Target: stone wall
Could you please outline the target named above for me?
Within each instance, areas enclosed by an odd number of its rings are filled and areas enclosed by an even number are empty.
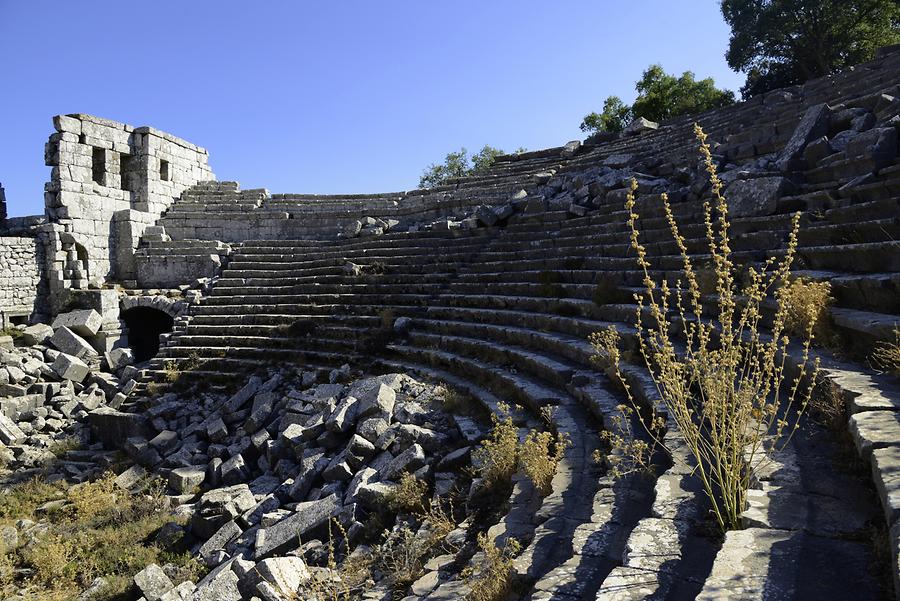
[[[4,327],[9,324],[11,318],[29,318],[36,313],[40,314],[44,312],[46,297],[46,286],[42,279],[42,266],[44,262],[43,246],[38,238],[28,237],[0,237],[0,324]]]
[[[45,150],[45,163],[52,167],[51,180],[45,186],[45,209],[50,225],[48,274],[52,291],[86,288],[89,282],[102,283],[110,280],[127,281],[135,278],[133,253],[145,228],[153,224],[181,192],[195,183],[214,179],[206,150],[174,136],[150,127],[136,127],[84,114],[54,117],[55,134],[51,135]]]

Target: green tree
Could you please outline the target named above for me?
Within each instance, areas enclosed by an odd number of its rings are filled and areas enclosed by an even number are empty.
[[[631,106],[624,104],[618,96],[610,96],[605,100],[602,114],[592,113],[585,117],[580,127],[584,132],[619,132],[634,118],[641,117],[657,122],[681,115],[695,113],[732,104],[735,99],[733,91],[717,89],[712,78],[697,80],[692,72],[686,71],[679,77],[665,73],[661,65],[657,64],[647,68],[635,86],[638,96]]]
[[[745,98],[769,90],[799,83],[834,72],[848,66],[871,59],[876,48],[900,42],[900,5],[894,0],[721,0],[721,11],[732,31],[726,58],[730,68],[747,73],[747,80],[741,91]]]
[[[660,64],[649,66],[635,86],[638,92],[638,96],[632,106],[632,111],[635,117],[642,117],[657,122],[681,115],[696,113],[733,104],[735,100],[733,91],[716,89],[713,78],[706,78],[698,81],[692,72],[686,71],[679,77],[667,74]]]
[[[581,130],[587,132],[620,132],[627,126],[631,119],[631,107],[627,105],[617,96],[610,96],[604,101],[603,110],[601,113],[592,112],[586,116],[580,126]]]
[[[466,148],[462,148],[457,152],[451,152],[447,154],[443,163],[439,164],[430,164],[420,176],[419,188],[428,188],[446,184],[450,179],[463,177],[479,173],[488,169],[505,151],[486,145],[481,150],[470,156]],[[516,152],[521,152],[525,150],[521,148]]]

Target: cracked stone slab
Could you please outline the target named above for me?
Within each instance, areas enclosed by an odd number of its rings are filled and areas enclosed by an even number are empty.
[[[866,411],[852,415],[849,421],[849,428],[861,456],[865,458],[869,457],[874,449],[897,445],[900,441],[900,412],[888,411]]]
[[[801,599],[870,599],[883,598],[872,579],[849,580],[844,577],[848,573],[864,574],[873,560],[866,544],[811,535],[807,533],[755,528],[729,532],[701,592],[696,599],[700,601],[751,601]],[[843,570],[834,570],[834,565],[841,565]]]

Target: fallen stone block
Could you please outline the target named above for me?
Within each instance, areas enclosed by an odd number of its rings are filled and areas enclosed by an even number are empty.
[[[80,359],[91,358],[97,355],[95,349],[84,339],[67,327],[59,327],[50,339],[50,344],[63,353],[74,356]]]
[[[151,564],[136,574],[133,579],[136,586],[141,592],[147,601],[159,601],[163,596],[174,588],[174,584],[160,567],[156,564]]]
[[[205,480],[206,474],[206,465],[202,466],[193,466],[176,468],[171,471],[168,476],[169,485],[180,494],[184,494],[192,492],[199,488]]]
[[[639,117],[631,122],[623,131],[623,135],[628,136],[632,136],[641,134],[658,129],[659,128],[659,124],[642,117]]]
[[[26,345],[31,346],[41,344],[45,344],[52,336],[54,332],[52,327],[46,324],[38,323],[25,328],[22,333],[22,342]]]
[[[133,353],[130,348],[115,348],[105,354],[105,359],[110,370],[115,371],[121,368],[132,364],[134,360]]]
[[[729,214],[736,217],[767,216],[775,213],[778,199],[790,192],[790,183],[786,178],[779,176],[737,180],[730,184],[724,193],[728,201]]]
[[[393,413],[396,400],[396,392],[390,387],[381,382],[375,381],[373,386],[366,389],[361,389],[357,391],[352,390],[350,394],[354,394],[359,401],[359,405],[357,414],[359,419],[374,415],[384,417],[390,417]]]
[[[247,383],[226,402],[223,408],[223,412],[227,414],[236,412],[251,398],[255,395],[262,385],[262,380],[258,377],[254,376],[249,379]]]
[[[233,520],[226,523],[222,526],[208,539],[203,544],[199,550],[200,557],[210,565],[210,560],[216,551],[224,550],[228,544],[242,534],[241,528]]]
[[[391,480],[398,476],[404,472],[412,472],[423,466],[425,462],[424,449],[417,443],[412,445],[396,457],[386,466],[380,471],[379,475],[382,480]]]
[[[145,438],[149,432],[149,426],[146,418],[142,415],[131,413],[123,413],[109,407],[101,407],[88,413],[88,420],[96,437],[110,448],[118,448],[123,446],[127,439],[139,437]]]
[[[338,496],[333,494],[325,498],[315,501],[298,504],[294,513],[288,517],[267,528],[261,528],[257,533],[254,559],[260,559],[286,552],[299,545],[300,538],[307,532],[323,524],[328,520],[340,513],[342,505]]]
[[[781,152],[776,162],[778,169],[783,172],[787,172],[796,168],[807,145],[811,142],[827,134],[829,129],[831,110],[825,103],[810,107],[804,114],[800,122],[794,131],[790,139]]]
[[[52,325],[54,330],[63,327],[68,328],[80,336],[89,337],[96,335],[102,325],[102,316],[96,311],[92,309],[78,310],[58,315]]]
[[[310,574],[305,563],[302,558],[293,556],[275,557],[262,560],[256,564],[251,577],[251,582],[258,590],[260,585],[267,584],[279,595],[276,599],[289,598],[297,593],[302,583],[310,579]]]
[[[79,383],[83,381],[90,372],[90,368],[79,358],[61,352],[51,366],[54,372],[62,379]]]
[[[26,438],[25,434],[18,425],[5,415],[0,414],[0,442],[9,445],[17,444]]]

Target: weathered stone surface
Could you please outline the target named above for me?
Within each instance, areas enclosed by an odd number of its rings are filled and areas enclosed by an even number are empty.
[[[84,359],[89,357],[94,358],[97,354],[95,349],[86,341],[67,327],[59,327],[54,333],[49,342],[56,348],[63,353],[74,356],[80,359]]]
[[[0,442],[9,445],[17,444],[26,438],[26,436],[19,426],[4,414],[0,414]]]
[[[141,592],[147,601],[159,601],[162,596],[174,588],[174,585],[169,578],[157,564],[151,564],[134,576],[134,583]]]
[[[52,325],[54,331],[64,326],[80,336],[89,337],[96,335],[103,323],[102,316],[96,311],[92,309],[78,310],[58,315]]]
[[[900,446],[890,446],[883,448],[872,450],[872,475],[885,514],[887,525],[893,525],[900,517]],[[900,440],[894,442],[900,445]]]
[[[425,455],[423,447],[417,443],[412,445],[392,460],[389,464],[379,471],[380,478],[384,480],[390,480],[396,478],[404,472],[413,472],[423,465],[425,461]]]
[[[51,326],[44,324],[38,323],[25,328],[22,333],[22,340],[23,344],[31,346],[39,344],[45,344],[54,332]]]
[[[226,545],[241,535],[242,531],[240,527],[232,520],[227,522],[223,525],[209,538],[202,545],[199,550],[199,555],[210,564],[210,559],[215,551],[224,550]]]
[[[340,500],[335,494],[326,498],[315,501],[298,504],[293,514],[270,527],[260,529],[257,534],[254,558],[258,559],[285,552],[298,545],[299,537],[311,529],[323,524],[329,519],[337,515],[342,507]]]
[[[779,154],[776,164],[779,169],[784,172],[795,168],[807,144],[818,138],[827,135],[829,127],[831,110],[825,103],[810,107],[804,114],[800,122],[794,131],[790,139]]]
[[[180,494],[190,493],[200,487],[206,476],[206,466],[192,466],[173,469],[169,474],[168,479],[169,484],[174,490]]]
[[[659,128],[659,124],[639,116],[638,118],[631,122],[623,131],[623,135],[627,136],[631,136],[640,134],[655,130]]]
[[[262,380],[258,377],[254,376],[249,379],[247,383],[227,401],[223,408],[224,414],[233,413],[239,410],[251,398],[255,395],[262,385]]]
[[[52,369],[60,378],[74,382],[82,382],[90,372],[90,368],[82,361],[77,357],[69,355],[64,353],[60,353],[52,364]]]
[[[121,447],[129,438],[146,436],[149,430],[146,418],[138,414],[121,412],[108,407],[101,407],[89,413],[89,422],[95,435],[108,446],[112,448]]]
[[[310,574],[304,561],[301,557],[288,556],[286,557],[274,557],[263,560],[257,563],[254,570],[256,575],[251,581],[255,580],[257,586],[261,583],[267,583],[282,596],[289,596],[296,593],[302,584],[310,578]]]
[[[896,444],[900,439],[900,412],[890,411],[863,411],[850,417],[849,428],[861,455],[868,457],[874,449]]]
[[[350,392],[358,399],[359,403],[357,414],[360,419],[374,415],[377,416],[388,417],[393,414],[394,407],[396,400],[396,392],[391,388],[380,382],[375,382],[373,386],[365,389]]]
[[[880,598],[873,581],[864,579],[849,581],[841,577],[841,573],[863,573],[871,557],[862,543],[818,537],[801,532],[750,528],[728,532],[721,550],[717,555],[711,572],[697,598],[703,601],[740,599],[745,600],[830,598],[837,599]],[[833,570],[834,565],[840,565],[842,570]]]
[[[724,193],[728,201],[729,213],[736,217],[764,216],[773,214],[777,206],[777,200],[786,194],[791,187],[786,178],[779,176],[737,180],[730,184]]]

